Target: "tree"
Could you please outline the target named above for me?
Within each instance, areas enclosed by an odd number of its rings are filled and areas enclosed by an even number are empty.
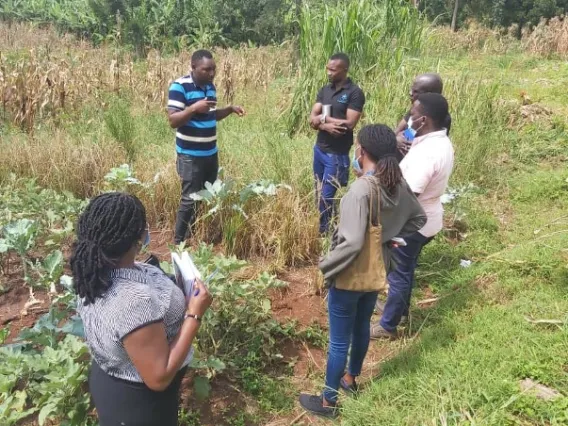
[[[455,0],[454,8],[452,17],[451,28],[452,31],[457,31],[457,20],[459,5],[459,0]]]

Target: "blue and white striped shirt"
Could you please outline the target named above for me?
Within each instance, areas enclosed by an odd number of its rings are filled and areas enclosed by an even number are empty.
[[[178,154],[183,154],[202,157],[214,155],[217,151],[216,136],[216,115],[215,111],[211,111],[205,114],[196,114],[184,125],[176,130],[176,149]],[[206,84],[205,87],[201,87],[194,83],[192,76],[189,75],[178,79],[172,83],[169,90],[168,104],[166,108],[177,111],[182,111],[187,107],[199,101],[207,98],[208,100],[217,101],[216,88],[212,83]]]

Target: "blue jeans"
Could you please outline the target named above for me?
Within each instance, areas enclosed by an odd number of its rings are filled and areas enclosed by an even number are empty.
[[[335,195],[338,188],[347,185],[349,174],[349,155],[335,154],[327,153],[323,151],[315,144],[314,149],[313,171],[316,179],[316,185],[321,184],[321,192],[318,192],[316,187],[317,198],[320,215],[320,223],[319,230],[322,235],[329,230],[329,224],[335,212]]]
[[[407,245],[393,249],[393,255],[397,265],[394,271],[390,272],[387,277],[389,285],[388,295],[383,314],[380,323],[383,328],[390,332],[394,332],[400,322],[402,316],[408,316],[415,271],[419,255],[423,247],[432,240],[432,237],[426,237],[416,231],[415,233],[404,238]]]
[[[351,343],[351,352],[348,373],[354,376],[360,375],[364,359],[368,349],[370,338],[370,321],[379,292],[361,292],[341,290],[331,287],[328,296],[329,332],[330,339],[328,353],[325,386],[323,395],[328,402],[336,402],[341,378],[344,374],[347,361],[348,351]]]

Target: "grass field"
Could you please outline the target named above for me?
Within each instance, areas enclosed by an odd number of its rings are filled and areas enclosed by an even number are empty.
[[[460,44],[442,30],[427,37],[422,54],[405,56],[398,70],[379,73],[362,82],[369,100],[363,122],[382,122],[394,126],[408,106],[407,91],[414,74],[435,70],[442,75],[453,118],[452,139],[456,149],[456,167],[450,186],[458,195],[446,208],[446,231],[426,248],[421,259],[412,321],[402,341],[373,343],[364,378],[365,389],[358,399],[343,399],[342,425],[568,425],[568,243],[568,134],[568,64],[564,59],[531,55],[514,42],[504,45],[490,40]],[[107,172],[130,159],[136,178],[150,186],[128,186],[145,201],[154,227],[169,236],[178,202],[179,186],[175,172],[173,133],[166,123],[161,93],[152,83],[162,69],[162,89],[187,66],[187,56],[172,58],[131,63],[126,54],[83,47],[72,40],[62,40],[47,32],[22,26],[18,40],[6,27],[0,30],[1,69],[4,77],[4,105],[0,144],[0,183],[5,189],[11,184],[9,174],[34,179],[42,187],[71,192],[80,200],[108,187]],[[219,126],[220,159],[225,183],[231,178],[239,189],[260,179],[290,185],[292,189],[281,188],[276,195],[245,202],[246,218],[230,209],[237,193],[214,202],[221,203],[220,213],[203,220],[199,236],[224,250],[283,275],[301,267],[306,287],[322,247],[317,238],[317,213],[312,201],[311,154],[314,135],[306,131],[289,136],[287,112],[295,90],[296,74],[288,47],[217,52],[218,62],[230,57],[220,69],[219,88],[248,110],[245,118],[230,117]],[[197,411],[184,413],[183,424],[290,424],[318,424],[318,420],[302,417],[294,399],[299,390],[320,389],[324,379],[317,367],[298,377],[292,367],[283,371],[251,358],[240,359],[235,373],[237,390],[246,396],[244,405],[219,414],[212,423]],[[17,117],[23,110],[13,107],[18,71],[45,96],[37,99],[31,127]],[[274,332],[278,338],[309,342],[308,350],[326,334],[299,325]],[[528,378],[562,393],[555,401],[545,401],[520,388],[520,381]],[[61,99],[42,87],[46,76],[55,82],[67,81],[65,107],[57,106]],[[11,396],[13,388],[0,389],[0,420]],[[110,63],[121,56],[119,91],[112,89],[116,76]],[[6,303],[13,290],[5,279],[0,304]],[[213,382],[213,391],[227,392],[226,382]],[[2,215],[2,226],[21,212]],[[321,352],[311,364],[326,364]],[[471,267],[460,267],[461,260],[472,260]],[[34,91],[29,89],[27,102],[32,101]]]

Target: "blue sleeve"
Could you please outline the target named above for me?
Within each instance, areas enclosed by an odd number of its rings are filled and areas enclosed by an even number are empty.
[[[186,101],[185,90],[182,84],[175,82],[170,85],[169,91],[167,108],[179,111],[183,111],[187,105]]]

